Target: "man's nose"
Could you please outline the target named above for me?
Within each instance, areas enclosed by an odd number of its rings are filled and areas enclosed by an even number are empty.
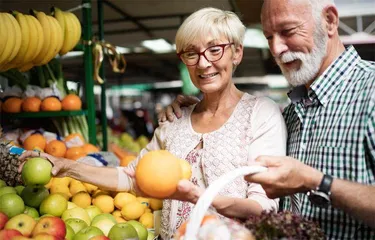
[[[274,57],[278,57],[282,55],[281,54],[288,51],[288,47],[284,39],[278,36],[274,36],[270,42],[269,43],[270,50],[272,54]]]

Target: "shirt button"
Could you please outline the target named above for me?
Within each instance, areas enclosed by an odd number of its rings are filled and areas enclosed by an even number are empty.
[[[306,150],[306,143],[302,143],[301,145],[301,149],[304,150]]]

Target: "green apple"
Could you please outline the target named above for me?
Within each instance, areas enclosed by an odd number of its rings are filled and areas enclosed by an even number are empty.
[[[50,180],[52,176],[51,172],[52,168],[52,164],[47,160],[42,158],[32,158],[27,161],[24,165],[21,173],[23,181],[25,185],[36,185],[43,186],[47,184]]]
[[[22,198],[15,193],[8,193],[1,196],[0,197],[0,212],[2,212],[4,213],[10,218],[19,214],[23,213],[25,206],[23,201]]]
[[[24,214],[26,214],[34,218],[34,219],[38,219],[39,217],[39,213],[35,208],[27,206],[25,206]]]
[[[70,226],[66,224],[66,234],[65,239],[68,240],[72,240],[75,234],[75,233],[71,226]]]
[[[89,227],[91,223],[91,220],[88,214],[85,210],[85,209],[79,207],[75,207],[77,208],[68,209],[62,214],[61,218],[65,221],[70,218],[77,218],[83,220]]]
[[[75,235],[73,238],[73,240],[88,240],[96,236],[104,235],[102,231],[99,228],[91,226],[89,226],[81,230],[77,233]]]
[[[23,236],[27,237],[31,236],[31,234],[36,224],[36,221],[30,216],[26,214],[19,214],[8,220],[8,221],[6,224],[4,229],[15,229],[22,233]]]
[[[108,235],[108,237],[112,240],[121,240],[125,239],[132,238],[138,239],[138,235],[137,232],[133,226],[129,224],[125,223],[117,223],[119,224],[114,225],[110,231]]]
[[[0,179],[0,188],[7,186],[6,182],[5,181]]]
[[[154,240],[155,236],[154,232],[150,231],[148,231],[148,233],[147,240]]]
[[[91,226],[94,226],[98,228],[103,232],[105,236],[108,236],[108,234],[111,229],[116,223],[114,223],[111,219],[107,218],[104,218],[91,224]]]
[[[44,199],[40,205],[39,212],[40,210],[40,214],[50,214],[57,217],[60,217],[67,208],[67,201],[61,194],[57,193],[53,194],[51,194]]]
[[[85,208],[85,209],[88,214],[89,215],[91,220],[95,219],[93,218],[100,214],[102,214],[102,212],[100,208],[94,205],[92,205]]]
[[[103,219],[110,219],[115,225],[117,222],[115,218],[112,214],[107,213],[103,213],[101,214],[100,214],[94,217],[92,221],[91,220],[91,225],[95,224],[97,222]]]
[[[78,207],[76,204],[70,201],[68,201],[68,205],[67,209],[69,209],[73,208]]]
[[[21,195],[22,192],[25,187],[21,185],[16,185],[18,186],[14,187],[16,191],[17,194],[20,195]]]
[[[126,222],[127,223],[133,226],[137,232],[139,240],[147,240],[148,234],[147,228],[142,224],[139,222],[135,220],[131,220]]]
[[[1,196],[8,193],[17,193],[17,192],[14,188],[9,186],[5,186],[5,187],[0,188],[0,196]]]
[[[26,205],[31,207],[38,208],[43,200],[49,195],[49,193],[48,189],[43,186],[39,187],[31,186],[26,186],[22,192],[21,195],[21,197]]]
[[[80,219],[76,218],[70,218],[64,221],[66,225],[69,225],[71,227],[75,234],[79,232],[82,229],[88,227],[88,224],[84,221]]]

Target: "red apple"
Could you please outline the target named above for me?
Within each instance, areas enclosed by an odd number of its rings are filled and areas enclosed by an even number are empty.
[[[22,236],[16,236],[11,238],[11,240],[32,240],[32,238],[30,238],[20,235]]]
[[[6,214],[2,212],[0,212],[0,230],[1,230],[3,229],[5,225],[8,220],[8,218]]]
[[[6,223],[5,228],[6,229],[14,229],[20,231],[23,236],[28,237],[30,236],[36,224],[36,221],[30,216],[26,214],[20,214],[13,217]]]
[[[10,240],[14,238],[16,236],[22,236],[22,235],[18,230],[12,229],[5,229],[0,231],[0,239],[3,240]]]
[[[66,229],[65,224],[63,220],[57,217],[44,217],[40,219],[34,228],[32,235],[33,237],[39,234],[44,233],[58,237],[64,239],[66,234]]]
[[[60,238],[56,236],[47,234],[48,233],[43,233],[39,234],[33,237],[33,240],[64,240],[64,238]]]

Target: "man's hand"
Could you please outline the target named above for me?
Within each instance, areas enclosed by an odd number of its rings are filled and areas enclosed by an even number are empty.
[[[160,122],[164,122],[168,120],[168,121],[173,122],[175,114],[178,119],[182,116],[181,107],[186,107],[199,102],[200,101],[197,97],[191,96],[178,95],[171,105],[167,106],[167,108],[166,109],[161,111],[158,115],[158,121]]]
[[[266,193],[269,198],[276,198],[289,195],[300,192],[304,192],[315,188],[319,185],[323,175],[323,173],[300,162],[299,160],[289,157],[260,156],[255,160],[263,166],[268,167],[268,171],[251,175],[245,176],[245,180],[247,181],[261,184]]]
[[[46,153],[34,151],[25,151],[19,158],[20,161],[22,161],[18,169],[19,172],[21,172],[24,165],[28,158],[39,157],[43,158],[51,162],[53,166],[52,171],[52,175],[56,177],[64,177],[68,176],[68,172],[71,168],[71,165],[75,163],[76,162],[63,158],[55,157]]]

